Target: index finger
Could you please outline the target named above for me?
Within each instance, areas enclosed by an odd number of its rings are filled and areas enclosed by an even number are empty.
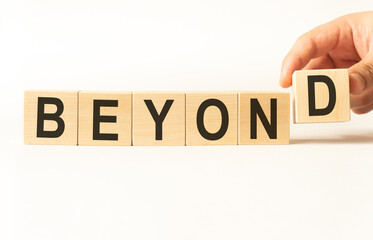
[[[296,70],[300,70],[305,67],[310,60],[324,55],[334,48],[338,42],[340,34],[340,28],[335,20],[334,21],[321,25],[310,31],[298,38],[289,52],[282,62],[281,74],[280,79],[280,85],[286,88],[292,86],[292,75]]]

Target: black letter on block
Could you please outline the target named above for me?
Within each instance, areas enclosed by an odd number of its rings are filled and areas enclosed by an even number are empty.
[[[162,140],[162,124],[170,108],[174,101],[175,100],[166,100],[165,104],[162,109],[160,114],[159,115],[156,109],[152,101],[153,100],[144,100],[145,103],[155,122],[156,126],[155,136],[156,134],[156,140]]]
[[[269,122],[265,115],[263,110],[260,105],[258,100],[256,99],[251,99],[250,103],[251,105],[250,109],[251,109],[250,115],[251,127],[251,134],[250,138],[253,139],[257,139],[257,116],[259,117],[270,139],[277,139],[277,99],[271,99],[270,113],[271,117],[271,123],[269,123]]]
[[[326,115],[330,113],[331,113],[335,106],[336,100],[336,90],[333,82],[328,76],[322,75],[315,75],[313,76],[308,76],[308,86],[309,108],[309,116],[319,116]],[[328,88],[329,92],[329,102],[327,106],[327,107],[320,109],[316,109],[315,104],[316,106],[315,99],[315,83],[317,82],[322,82],[326,84]]]
[[[229,120],[229,116],[228,111],[224,103],[217,99],[207,99],[200,105],[198,110],[197,113],[197,127],[199,132],[205,139],[210,140],[217,140],[223,137],[225,134],[228,128]],[[220,130],[215,133],[211,133],[206,130],[204,123],[204,114],[206,109],[211,106],[215,106],[220,109],[222,120]]]
[[[64,106],[62,101],[58,98],[38,97],[38,103],[37,124],[37,137],[46,138],[56,138],[60,137],[63,133],[65,129],[65,125],[63,119],[60,117],[64,110]],[[44,131],[44,121],[47,120],[51,120],[57,122],[58,128],[54,131]],[[45,113],[45,104],[54,104],[57,108],[56,113]]]
[[[105,122],[116,123],[116,116],[104,116],[100,115],[100,108],[103,107],[118,107],[118,100],[94,100],[93,109],[93,140],[110,140],[117,141],[118,139],[118,134],[102,133],[100,133],[100,124],[101,122]]]

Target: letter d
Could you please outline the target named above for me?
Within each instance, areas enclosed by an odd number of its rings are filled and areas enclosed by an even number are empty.
[[[309,116],[320,116],[327,115],[332,112],[335,106],[336,102],[336,91],[335,86],[332,80],[328,76],[322,75],[314,75],[312,76],[308,76],[308,88],[309,110]],[[320,82],[326,84],[328,88],[329,97],[329,101],[327,107],[323,108],[316,109],[316,101],[315,84],[316,82]]]

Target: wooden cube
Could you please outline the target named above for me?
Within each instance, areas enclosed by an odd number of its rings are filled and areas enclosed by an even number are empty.
[[[79,130],[78,145],[106,145],[127,146],[131,146],[132,116],[132,93],[128,92],[107,92],[81,91],[79,94]]]
[[[238,110],[237,106],[238,98],[238,94],[235,92],[192,92],[186,94],[186,145],[237,145],[238,141],[237,114]]]
[[[185,93],[175,92],[135,92],[133,95],[133,145],[185,145]]]
[[[290,94],[281,92],[239,92],[239,145],[260,144],[289,144],[290,120]]]
[[[74,91],[25,91],[24,96],[24,144],[57,145],[77,145],[77,128],[78,124],[77,120],[78,116],[78,92]]]
[[[350,121],[350,106],[349,83],[349,78],[348,69],[333,69],[331,70],[308,70],[296,71],[293,75],[293,102],[294,106],[293,110],[295,123],[329,122],[333,122]]]

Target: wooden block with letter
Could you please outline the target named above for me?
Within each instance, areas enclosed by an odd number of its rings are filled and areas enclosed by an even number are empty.
[[[77,134],[78,102],[78,91],[25,91],[24,96],[24,144],[31,144],[54,145],[77,145]]]
[[[294,120],[295,123],[328,122],[333,122],[350,121],[350,106],[349,83],[349,76],[348,69],[332,69],[330,70],[308,70],[296,71],[293,75],[293,88]]]
[[[238,96],[237,92],[192,92],[186,94],[186,145],[237,145],[238,141],[237,137],[238,135],[237,120],[238,106],[237,108],[238,100]]]
[[[258,144],[289,144],[290,120],[290,94],[281,92],[239,92],[239,145]]]
[[[79,94],[79,130],[78,145],[110,145],[129,146],[131,145],[132,111],[132,92],[105,92],[81,91]]]
[[[133,95],[133,145],[185,145],[185,93],[181,92],[135,92]]]

